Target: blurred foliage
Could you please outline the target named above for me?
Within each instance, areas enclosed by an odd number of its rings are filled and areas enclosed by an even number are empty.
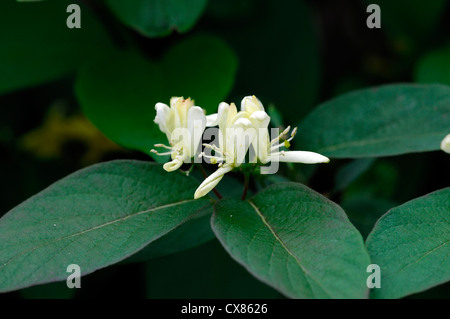
[[[440,83],[450,85],[450,48],[446,46],[446,48],[434,50],[424,55],[418,62],[416,66],[415,73],[415,80],[419,83]]]
[[[14,0],[5,0],[0,2],[0,21],[1,25],[0,32],[0,93],[3,93],[51,81],[76,70],[81,65],[91,58],[98,56],[104,56],[112,48],[111,39],[104,27],[98,20],[92,11],[86,6],[82,6],[83,18],[83,25],[81,29],[71,30],[66,27],[66,7],[74,1],[67,0],[51,1],[35,3],[18,3]]]
[[[422,44],[428,42],[430,35],[434,34],[439,26],[445,7],[448,4],[447,0],[435,0],[427,2],[420,0],[364,0],[368,4],[377,4],[381,7],[382,21],[382,27],[387,29],[387,34],[395,51],[401,54],[405,54],[412,53],[418,50]]]
[[[191,29],[202,13],[207,3],[207,0],[135,0],[131,1],[127,0],[106,0],[106,2],[117,17],[125,24],[130,26],[144,35],[151,37],[165,36],[170,34],[174,30],[181,32],[185,32]]]
[[[148,60],[136,51],[118,52],[96,61],[81,70],[76,82],[76,93],[82,109],[91,121],[113,140],[121,145],[148,153],[153,144],[160,143],[165,136],[153,122],[156,112],[153,106],[158,102],[169,104],[170,96],[179,96],[190,97],[195,100],[196,105],[200,105],[210,113],[214,111],[217,106],[227,95],[233,84],[237,63],[235,56],[225,43],[217,38],[209,36],[196,36],[182,41],[165,53],[164,58],[155,62]]]
[[[220,33],[230,44],[237,53],[240,63],[235,85],[231,97],[242,97],[251,94],[258,96],[267,105],[272,102],[280,111],[289,116],[290,123],[293,124],[308,112],[317,101],[319,92],[321,75],[320,58],[317,35],[318,31],[315,27],[313,21],[314,17],[305,1],[294,1],[284,0],[275,2],[268,0],[234,0],[228,1],[212,0],[207,10],[205,20],[211,22],[213,29]]]

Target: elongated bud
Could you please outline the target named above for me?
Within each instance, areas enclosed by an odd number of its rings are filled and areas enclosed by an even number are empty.
[[[204,196],[217,186],[217,185],[221,180],[225,174],[229,172],[233,169],[233,165],[226,165],[226,164],[221,167],[216,170],[216,171],[203,181],[201,185],[199,186],[194,195],[194,199],[196,199],[200,198]]]
[[[272,161],[286,162],[301,163],[307,164],[326,163],[330,162],[329,158],[317,153],[306,151],[288,151],[284,152],[272,153],[270,157]]]

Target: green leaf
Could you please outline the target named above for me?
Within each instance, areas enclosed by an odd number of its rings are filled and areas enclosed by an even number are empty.
[[[51,81],[74,71],[87,61],[95,57],[101,56],[113,47],[106,32],[89,8],[80,4],[82,15],[82,29],[69,29],[66,24],[66,20],[69,15],[66,11],[68,5],[74,2],[69,0],[49,1],[34,3],[19,3],[13,0],[0,1],[0,37],[1,41],[0,48],[0,94]]]
[[[425,55],[418,61],[415,72],[415,80],[419,83],[438,83],[448,85],[450,85],[450,48],[446,48],[430,52]]]
[[[194,217],[210,204],[209,200],[193,200],[193,192],[198,183],[180,174],[167,174],[160,165],[143,162],[126,160],[109,162],[92,166],[77,172],[57,182],[13,209],[0,219],[0,293],[42,283],[64,280],[68,277],[67,265],[76,264],[80,266],[82,275],[88,274],[96,270],[118,262],[134,253]]]
[[[329,157],[344,158],[373,157],[395,155],[406,153],[439,150],[441,141],[448,133],[450,125],[450,87],[439,85],[429,85],[395,84],[361,90],[343,95],[322,104],[306,117],[300,125],[301,130],[296,139],[302,149],[318,152]]]
[[[153,242],[137,253],[123,262],[140,262],[169,255],[190,249],[201,245],[215,238],[210,226],[210,222],[212,207],[207,206],[204,210],[204,213],[199,213],[201,216],[194,218],[173,230],[157,240]]]
[[[211,228],[210,223],[212,207],[207,206],[203,212],[199,214],[199,218],[194,218],[150,244],[136,254],[124,261],[124,263],[145,261],[181,252],[201,245],[215,238],[215,236]],[[233,174],[226,174],[216,188],[224,198],[242,198],[243,184],[232,177]],[[195,167],[189,176],[197,180],[199,184],[205,179],[201,172]],[[248,193],[250,196],[251,192],[249,189]]]
[[[361,236],[351,224],[343,211],[339,206],[301,184],[289,183],[280,183],[266,189],[248,201],[222,200],[215,205],[212,225],[216,235],[230,255],[240,263],[256,277],[288,296],[294,298],[365,298],[368,293],[366,283],[366,268],[370,261]]]
[[[191,29],[202,14],[207,3],[207,0],[135,0],[131,1],[127,0],[106,0],[106,2],[117,17],[126,25],[136,30],[142,34],[149,37],[157,37],[169,35],[174,29],[182,33]]]
[[[175,96],[193,97],[196,104],[206,109],[209,113],[216,112],[218,105],[227,95],[233,86],[237,63],[235,56],[225,43],[215,37],[207,36],[196,36],[188,39],[178,44],[169,51],[161,61],[154,62],[148,60],[136,52],[123,52],[109,55],[87,67],[80,72],[76,82],[76,94],[79,102],[85,114],[96,126],[112,140],[126,147],[148,153],[155,143],[167,143],[167,138],[159,130],[158,126],[153,122],[156,113],[154,107],[157,102],[169,103],[170,97]]]
[[[371,298],[400,298],[432,287],[450,280],[450,188],[446,188],[418,198],[392,209],[379,220],[367,240],[367,247],[374,263],[379,265],[381,270],[381,288],[372,290]]]

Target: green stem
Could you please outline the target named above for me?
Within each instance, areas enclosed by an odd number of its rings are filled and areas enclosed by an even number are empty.
[[[242,198],[240,199],[245,200],[247,194],[249,183],[249,174],[247,173],[246,172],[245,177],[244,187],[243,189]]]

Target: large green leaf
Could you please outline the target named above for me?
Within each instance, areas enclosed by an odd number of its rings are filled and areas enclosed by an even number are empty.
[[[106,32],[89,8],[80,4],[82,24],[80,29],[69,29],[66,25],[66,20],[69,15],[66,11],[68,5],[74,2],[69,0],[63,0],[34,3],[19,3],[14,0],[2,0],[0,4],[0,94],[13,90],[19,89],[53,80],[75,70],[86,61],[102,54],[111,48],[111,42]]]
[[[227,95],[232,87],[237,66],[237,62],[233,53],[225,43],[216,38],[208,36],[197,36],[186,40],[173,47],[160,62],[152,62],[135,52],[125,52],[110,55],[86,68],[79,74],[76,85],[77,97],[84,112],[93,123],[112,140],[128,148],[140,150],[146,153],[152,148],[154,143],[166,143],[166,136],[160,132],[158,127],[153,121],[156,113],[154,107],[157,102],[169,103],[171,96],[177,96],[192,97],[198,105],[211,112],[217,112],[217,106]]]
[[[324,103],[307,116],[300,125],[300,131],[296,138],[302,149],[318,152],[330,157],[345,158],[372,157],[394,155],[405,153],[439,150],[441,139],[447,135],[450,127],[450,87],[439,85],[427,85],[397,84],[361,90],[343,95]]]
[[[367,239],[367,246],[373,262],[381,267],[381,288],[372,290],[373,298],[398,298],[427,289],[450,280],[450,188],[446,188],[408,202],[391,210],[380,219]]]
[[[92,166],[77,172],[54,184],[10,211],[0,219],[0,291],[8,291],[41,283],[67,279],[67,265],[78,264],[83,275],[90,273],[98,269],[115,263],[129,256],[192,218],[210,204],[209,200],[193,200],[193,191],[198,183],[178,173],[167,174],[160,165],[136,161],[115,161]]]
[[[169,35],[174,30],[181,32],[185,32],[192,28],[199,18],[207,4],[207,0],[132,0],[106,0],[106,2],[118,18],[125,24],[133,28],[144,35],[151,37],[156,37]]]
[[[211,228],[210,223],[212,208],[208,206],[203,213],[199,214],[198,218],[194,218],[157,240],[153,242],[136,254],[127,259],[124,263],[133,262],[139,262],[157,258],[169,255],[193,248],[205,243],[215,238]],[[224,198],[241,198],[243,189],[243,185],[231,176],[233,174],[226,174],[216,188]],[[198,169],[195,168],[189,175],[193,178],[197,180],[199,184],[204,180],[204,177]],[[250,196],[251,192],[249,189],[248,193]]]
[[[248,201],[224,200],[215,205],[215,212],[212,219],[212,226],[218,238],[229,253],[255,276],[289,297],[298,298],[365,298],[368,293],[366,283],[366,268],[370,261],[361,236],[351,224],[343,211],[339,206],[301,184],[289,183],[280,183],[266,189]]]

